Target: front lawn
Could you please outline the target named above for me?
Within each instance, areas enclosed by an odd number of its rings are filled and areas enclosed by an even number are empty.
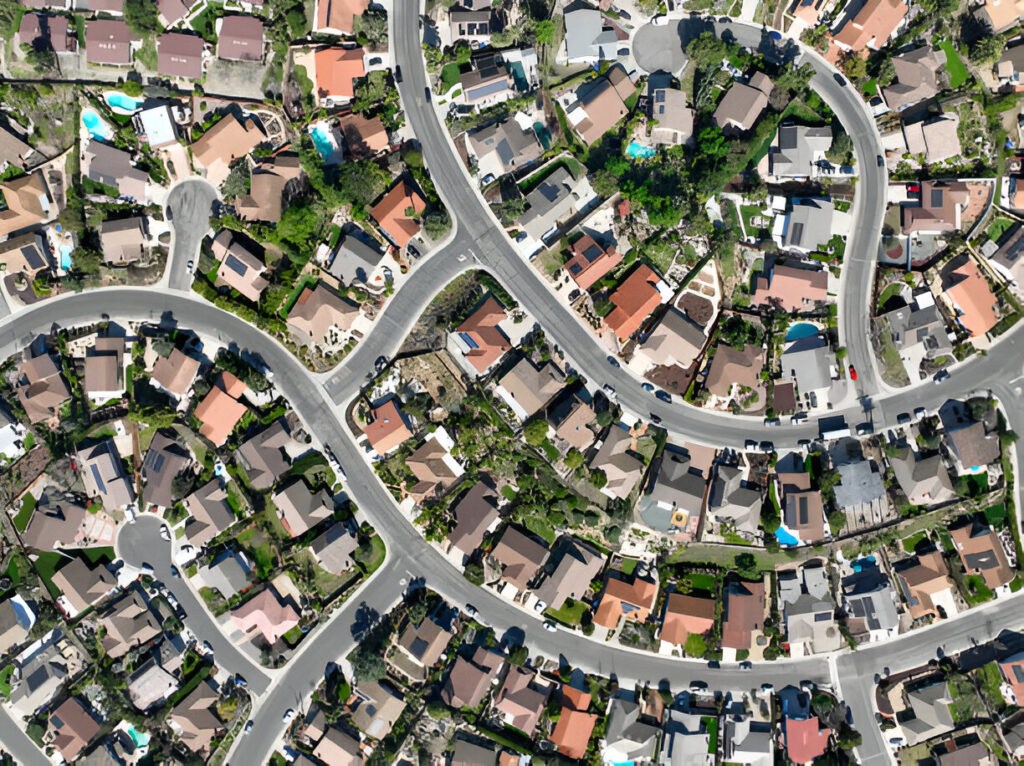
[[[988,227],[986,230],[987,237],[998,244],[999,240],[1013,227],[1014,223],[1011,219],[1005,217],[997,216]]]
[[[544,615],[563,624],[571,626],[575,626],[580,624],[584,613],[588,612],[588,607],[586,603],[568,598],[561,608],[557,610],[550,608],[545,610]]]
[[[994,592],[985,584],[984,579],[979,575],[971,574],[964,577],[964,591],[963,595],[966,601],[972,606],[980,605],[994,599]]]
[[[441,94],[447,93],[453,87],[460,83],[460,65],[454,62],[445,65],[442,69],[440,74],[441,86]]]
[[[372,551],[372,558],[365,566],[365,571],[367,576],[371,575],[383,564],[386,554],[386,547],[383,541],[378,535],[374,535],[370,540]]]
[[[0,670],[0,694],[5,700],[9,698],[11,690],[10,676],[11,676],[15,668],[13,662]]]

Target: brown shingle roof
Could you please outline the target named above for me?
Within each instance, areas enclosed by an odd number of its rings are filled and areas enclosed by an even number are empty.
[[[168,32],[157,37],[156,42],[158,57],[158,73],[164,76],[194,79],[201,79],[203,75],[203,65],[204,39],[196,35],[182,33]]]
[[[262,61],[263,56],[264,34],[263,22],[256,16],[224,16],[219,31],[217,54],[219,58],[230,60],[249,61]]]

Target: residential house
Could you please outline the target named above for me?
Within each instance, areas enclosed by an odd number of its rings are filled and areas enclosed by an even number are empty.
[[[52,584],[63,594],[57,603],[70,617],[74,617],[98,603],[117,588],[117,579],[103,563],[91,568],[82,558],[74,558],[51,577]],[[0,646],[0,656],[4,653]]]
[[[1024,76],[1024,46],[1012,45],[1004,48],[1001,57],[996,63],[994,67],[995,74],[1000,84],[1017,91],[1021,89],[1022,74]]]
[[[179,132],[170,103],[165,103],[157,106],[141,109],[132,118],[132,124],[141,139],[152,149],[161,148],[178,141]]]
[[[725,398],[731,396],[734,386],[757,390],[761,388],[760,373],[764,365],[764,353],[760,345],[747,344],[740,350],[720,343],[716,350],[706,377],[705,386],[711,394]]]
[[[1018,0],[986,0],[982,4],[976,7],[973,12],[974,17],[985,25],[990,33],[997,35],[1008,31],[1019,25],[1024,12],[1024,5]]]
[[[214,257],[219,264],[217,275],[217,285],[226,285],[252,303],[258,303],[262,294],[268,283],[267,279],[263,276],[266,266],[256,254],[253,247],[258,247],[247,238],[228,229],[222,229],[212,242],[211,249]]]
[[[903,130],[908,153],[917,157],[922,157],[925,164],[938,163],[951,158],[962,156],[963,152],[959,136],[959,116],[954,111],[937,117],[913,123],[903,123]]]
[[[693,467],[689,455],[668,445],[652,467],[650,480],[646,492],[638,499],[637,508],[645,524],[658,532],[667,533],[690,539],[695,535],[703,512],[707,483],[701,472]]]
[[[46,730],[43,736],[44,743],[53,747],[67,764],[73,762],[78,756],[101,731],[101,726],[87,707],[76,697],[70,697],[55,709],[49,713]]]
[[[442,427],[427,436],[423,444],[406,458],[406,465],[418,480],[408,491],[417,503],[434,493],[445,490],[464,473],[464,469],[451,454],[454,443],[449,434]]]
[[[280,152],[273,157],[260,163],[252,168],[250,174],[250,188],[248,193],[239,195],[235,198],[235,209],[239,217],[248,221],[261,221],[275,224],[281,220],[285,195],[290,182],[298,180],[303,175],[297,152]]]
[[[765,599],[766,593],[763,581],[749,581],[729,580],[723,590],[723,603],[721,647],[738,651],[749,651],[752,644],[752,636],[762,630],[765,614]]]
[[[370,209],[369,214],[377,223],[382,233],[393,245],[401,250],[419,233],[421,226],[420,217],[426,208],[426,202],[412,183],[407,178],[402,178]]]
[[[41,172],[38,171],[0,183],[0,191],[4,204],[0,209],[0,236],[7,237],[48,221],[57,215],[58,210],[53,201],[46,183]]]
[[[934,360],[952,354],[952,346],[944,318],[935,304],[931,291],[925,290],[914,296],[910,304],[887,312],[881,317],[887,325],[894,344],[902,356],[915,361],[908,365],[908,376],[912,380],[920,379],[920,359]]]
[[[164,28],[169,28],[174,26],[187,17],[189,12],[192,0],[158,0],[158,19]]]
[[[641,263],[619,286],[611,295],[609,299],[614,308],[603,320],[603,324],[614,331],[621,345],[626,343],[633,334],[638,331],[647,318],[663,301],[661,278],[647,265]]]
[[[84,364],[83,389],[93,405],[102,405],[114,399],[121,399],[125,393],[124,368],[125,342],[124,337],[97,337],[92,347],[87,349]]]
[[[569,759],[582,759],[586,753],[592,733],[599,717],[585,711],[563,706],[560,713],[559,718],[549,738],[554,745],[557,752]]]
[[[624,69],[618,64],[613,64],[603,76],[586,82],[579,86],[575,93],[575,101],[565,110],[567,119],[587,146],[591,146],[625,117],[629,111],[624,102],[634,94],[635,87]]]
[[[379,740],[387,736],[406,706],[406,702],[388,687],[376,682],[359,684],[354,690],[355,702],[349,702],[352,720],[369,737]]]
[[[334,575],[338,575],[355,567],[354,555],[359,545],[358,540],[342,522],[335,522],[313,540],[308,549],[311,555],[321,568]]]
[[[103,262],[117,266],[126,266],[140,259],[143,255],[146,247],[147,239],[145,232],[144,218],[140,216],[136,216],[123,219],[103,221],[100,228],[100,236],[101,248],[104,254]]]
[[[219,702],[220,697],[214,684],[210,679],[205,679],[170,711],[168,722],[176,732],[183,745],[191,752],[197,754],[206,754],[211,748],[213,739],[226,728],[214,711],[214,706]]]
[[[799,394],[804,397],[811,397],[812,401],[827,401],[828,392],[832,384],[833,371],[836,367],[836,358],[823,335],[817,334],[793,340],[788,343],[780,358],[780,365],[783,377],[793,381]]]
[[[562,266],[581,290],[588,290],[622,261],[623,255],[618,253],[613,243],[603,247],[589,234],[586,234],[570,245],[570,259]]]
[[[955,596],[955,585],[950,576],[940,551],[932,550],[894,563],[893,572],[911,616],[914,620],[933,619],[958,613]]]
[[[332,496],[326,489],[311,490],[306,484],[304,480],[300,478],[274,493],[272,499],[280,515],[281,522],[292,538],[297,537],[333,515],[334,503]]]
[[[827,572],[822,568],[804,566],[799,576],[794,573],[780,573],[779,580],[780,608],[782,612],[791,656],[800,657],[836,651],[843,645],[844,639],[835,618],[835,605],[831,598]]]
[[[606,21],[599,10],[580,0],[567,5],[564,12],[566,60],[570,64],[585,63],[590,64],[600,61],[610,61],[616,58],[619,41],[613,27]]]
[[[914,745],[951,730],[956,727],[949,707],[955,702],[947,683],[940,681],[930,681],[905,692],[906,699],[915,716],[899,722],[908,745]]]
[[[720,463],[716,468],[714,476],[710,483],[707,505],[707,517],[719,525],[751,542],[760,539],[759,521],[763,497],[760,487],[745,485],[743,470],[739,467]]]
[[[484,178],[491,176],[495,177],[518,170],[535,162],[543,155],[543,149],[531,124],[524,128],[516,119],[508,118],[466,133],[469,148],[477,159],[478,173]]]
[[[509,340],[499,325],[509,318],[506,311],[494,296],[488,295],[476,310],[461,324],[457,327],[451,337],[467,361],[479,375],[485,374],[511,347]]]
[[[925,458],[919,452],[915,452],[908,447],[904,447],[888,458],[896,479],[910,504],[918,506],[931,507],[941,505],[955,500],[957,496],[953,489],[949,473],[941,454],[937,453]]]
[[[217,57],[225,60],[263,62],[264,26],[262,20],[255,16],[233,15],[220,17],[217,21],[217,34],[218,38]]]
[[[1024,226],[1016,225],[1001,237],[997,247],[988,253],[988,262],[997,272],[1019,291],[1020,286],[1024,284],[1024,259],[1019,258],[1024,251]],[[983,249],[983,255],[987,252]]]
[[[275,420],[270,426],[241,444],[236,452],[237,459],[245,471],[251,485],[258,490],[266,490],[285,475],[291,463],[291,452],[306,448],[293,436],[291,419],[287,416]]]
[[[199,360],[188,356],[175,347],[167,357],[162,356],[158,358],[153,367],[150,378],[151,383],[156,387],[176,399],[180,399],[186,396],[190,390],[193,382],[201,364]]]
[[[314,54],[314,62],[316,77],[316,96],[321,107],[330,108],[342,105],[352,100],[355,95],[354,84],[357,79],[364,77],[366,73],[363,62],[363,49],[359,47],[327,47],[319,50]]]
[[[894,83],[882,89],[882,94],[890,109],[900,111],[921,101],[934,97],[941,89],[939,74],[945,66],[945,58],[940,52],[927,45],[892,57],[896,78]]]
[[[456,739],[448,763],[452,766],[498,766],[498,755],[493,746],[477,744],[464,739]]]
[[[633,489],[644,474],[644,462],[632,451],[633,445],[633,437],[623,424],[615,424],[610,427],[599,448],[589,462],[590,471],[602,471],[607,479],[601,490],[607,497],[623,500],[630,496]]]
[[[661,82],[653,86],[649,80],[648,95],[648,107],[649,117],[653,122],[650,132],[651,141],[656,145],[675,146],[679,145],[690,146],[694,144],[694,132],[695,110],[688,105],[686,94],[678,88],[664,87]]]
[[[825,153],[830,149],[833,139],[832,129],[828,126],[814,127],[788,123],[779,126],[775,145],[769,149],[770,174],[777,179],[806,179],[814,176],[818,164],[826,160]]]
[[[662,732],[660,727],[642,720],[643,711],[638,703],[630,697],[616,696],[610,699],[606,715],[606,726],[601,755],[604,763],[651,763],[658,751]]]
[[[595,440],[595,432],[588,426],[596,420],[596,414],[592,407],[589,393],[580,385],[564,392],[548,409],[547,416],[556,437],[581,452],[587,449]]]
[[[544,579],[540,586],[535,589],[536,597],[549,608],[555,610],[561,609],[567,600],[582,601],[589,589],[591,583],[600,575],[605,563],[605,556],[589,545],[575,538],[567,537],[562,540],[557,548],[557,554],[552,556],[552,560],[558,559],[554,568]]]
[[[848,214],[837,212],[832,201],[825,199],[801,198],[792,202],[785,214],[777,217],[772,234],[773,238],[780,248],[805,255],[815,252],[826,252],[832,238],[848,227]],[[817,279],[823,284],[818,288],[823,295],[827,284],[827,272],[821,270]],[[803,275],[803,280],[812,281],[809,276]],[[803,305],[807,305],[807,301],[803,300]]]
[[[0,405],[0,454],[13,461],[26,452],[25,438],[27,433],[27,428],[4,407]]]
[[[148,174],[132,164],[131,154],[106,143],[96,140],[90,140],[83,152],[83,174],[91,180],[117,190],[119,196],[141,202],[147,199],[146,188],[149,181]]]
[[[78,48],[78,37],[70,26],[68,17],[36,13],[23,13],[18,30],[15,34],[13,42],[19,49],[24,44],[35,50],[50,51],[57,53],[75,53]],[[11,161],[9,154],[4,159]]]
[[[58,628],[50,639],[44,641],[44,645],[30,653],[26,651],[14,659],[14,673],[10,680],[21,679],[14,683],[9,696],[9,704],[12,711],[21,717],[29,717],[53,699],[62,688],[69,675],[69,660],[64,651],[69,643]]]
[[[161,635],[162,628],[157,616],[152,610],[140,587],[132,586],[125,595],[111,606],[99,620],[99,624],[106,630],[101,640],[104,651],[112,658],[117,659],[134,647],[142,646]]]
[[[247,386],[234,375],[226,371],[221,371],[207,395],[194,409],[194,415],[200,423],[200,433],[217,447],[223,446],[248,409],[241,399],[247,391]]]
[[[920,185],[920,204],[905,204],[901,206],[902,232],[906,234],[924,233],[929,234],[939,234],[961,230],[961,216],[969,201],[970,195],[966,182],[958,181],[923,181]]]
[[[70,391],[61,374],[61,370],[54,358],[48,354],[22,360],[16,391],[19,399],[31,423],[37,423],[47,419],[58,413],[63,404],[71,399]]]
[[[12,237],[0,243],[0,272],[5,272],[9,275],[20,273],[28,280],[33,280],[38,273],[51,268],[51,252],[44,233],[36,231]]]
[[[998,319],[996,312],[998,301],[987,280],[973,260],[967,257],[958,266],[944,270],[943,277],[944,295],[956,312],[956,321],[969,335],[971,339],[983,337],[997,325]]]
[[[347,286],[362,285],[372,289],[380,287],[384,279],[379,273],[384,254],[375,245],[368,243],[366,238],[352,234],[346,234],[340,239],[328,269],[329,273]]]
[[[396,669],[414,681],[424,682],[428,672],[439,662],[454,634],[428,617],[422,620],[418,626],[409,623],[399,637],[395,647],[395,653],[391,660]]]
[[[355,18],[361,15],[367,8],[369,4],[367,0],[315,0],[315,13],[313,31],[317,33],[340,35],[353,35],[355,30]]]
[[[864,3],[852,6],[848,9],[846,17],[836,33],[830,35],[831,40],[842,50],[859,53],[865,49],[880,50],[901,25],[909,9],[902,0],[868,0]]]
[[[221,485],[220,480],[215,478],[205,484],[183,499],[182,503],[190,517],[186,522],[184,531],[188,541],[199,550],[233,524],[236,518],[225,488]]]
[[[786,757],[794,764],[810,764],[826,753],[831,734],[831,730],[821,724],[817,716],[795,719],[787,716],[783,720],[783,728],[784,750]]]
[[[896,604],[896,592],[889,578],[877,565],[869,560],[861,560],[859,564],[860,570],[842,579],[842,590],[847,629],[857,642],[875,642],[890,638],[898,634],[900,622]]]
[[[401,409],[397,397],[392,397],[371,409],[368,421],[364,428],[368,443],[380,457],[386,455],[412,437],[413,433],[409,419]]]
[[[825,539],[825,522],[824,505],[821,493],[817,490],[804,490],[802,491],[786,491],[785,496],[783,514],[783,525],[796,542],[780,539],[784,545],[797,545],[814,543]]]
[[[111,437],[96,445],[78,451],[77,455],[86,494],[89,498],[99,500],[107,510],[124,509],[136,499],[130,480],[125,472],[121,457]]]
[[[999,436],[995,428],[996,424],[993,408],[989,408],[981,420],[975,420],[964,403],[957,401],[949,401],[940,408],[939,416],[946,433],[946,442],[950,449],[958,475],[984,472],[988,465],[1000,459],[1001,451]]]
[[[565,376],[552,361],[543,362],[538,368],[529,358],[524,357],[504,375],[498,381],[495,394],[505,401],[519,419],[525,421],[546,407],[559,392],[564,384]]]
[[[771,724],[766,722],[753,721],[749,715],[729,713],[724,716],[722,723],[722,733],[723,761],[744,766],[773,766],[775,754]]]
[[[359,740],[354,737],[336,725],[330,725],[312,752],[319,762],[340,766],[362,766],[364,762]]]
[[[504,681],[495,698],[494,707],[496,715],[500,717],[506,726],[510,726],[522,732],[529,737],[533,736],[553,687],[529,669],[514,665],[509,667]]]
[[[537,187],[526,195],[526,209],[517,222],[526,237],[520,245],[520,251],[529,258],[560,232],[560,227],[578,212],[581,199],[582,184],[578,183],[565,167],[559,166],[539,183]]]
[[[21,539],[24,545],[42,551],[50,551],[60,548],[81,547],[91,541],[88,533],[93,522],[93,517],[84,507],[72,502],[40,502],[29,518],[28,525],[21,534]]]
[[[702,636],[711,631],[715,623],[715,609],[716,603],[713,599],[676,592],[672,592],[666,597],[659,635],[663,655],[684,649],[688,638],[692,634]]]
[[[763,72],[757,72],[749,78],[749,84],[737,82],[733,84],[719,103],[712,117],[712,124],[727,134],[745,133],[753,128],[768,104],[768,98],[774,86],[773,82]]]
[[[531,583],[536,579],[547,558],[549,552],[548,548],[511,526],[507,526],[490,552],[490,558],[501,570],[500,581],[521,593],[526,591]]]
[[[199,80],[203,78],[205,45],[203,38],[197,35],[174,32],[168,32],[157,36],[156,41],[158,60],[157,72],[160,76]]]
[[[128,26],[123,20],[105,19],[93,19],[85,22],[86,62],[90,64],[121,66],[131,66],[133,53],[142,41]]]
[[[716,757],[711,746],[711,733],[708,723],[708,717],[698,712],[690,712],[672,708],[666,711],[664,725],[664,740],[662,746],[662,763],[674,766],[714,766]],[[717,717],[713,717],[714,725],[717,732]]]
[[[1003,694],[1012,705],[1019,706],[1019,700],[1024,700],[1024,652],[1018,652],[996,662],[1004,681]]]
[[[481,10],[470,10],[457,5],[451,7],[449,11],[449,27],[452,41],[463,40],[481,45],[489,45],[491,32],[491,9]]]
[[[144,459],[141,472],[145,485],[143,489],[143,500],[152,506],[167,508],[173,506],[177,499],[177,494],[174,489],[174,480],[192,461],[189,451],[163,432],[156,432]]]
[[[497,678],[505,663],[503,655],[479,645],[474,651],[472,658],[468,659],[460,655],[456,659],[444,680],[441,692],[441,698],[448,706],[457,709],[465,707],[476,708],[483,699],[491,682]]]
[[[475,110],[492,107],[515,97],[514,82],[511,73],[494,52],[473,56],[471,70],[460,74],[460,83],[463,102]]]
[[[642,623],[646,622],[657,600],[658,586],[656,582],[634,575],[627,575],[617,570],[610,570],[606,576],[605,586],[602,591],[594,618],[594,623],[610,630],[615,630],[621,619],[636,621]]]
[[[255,119],[249,116],[238,117],[233,113],[227,113],[217,122],[191,144],[191,151],[198,164],[207,171],[207,179],[217,186],[227,178],[229,167],[235,161],[244,157],[266,139],[266,135]]]
[[[1014,579],[1014,571],[1009,565],[1000,535],[992,528],[975,519],[957,527],[949,529],[954,545],[960,557],[966,575],[980,575],[986,587],[993,591],[997,591]]]
[[[159,664],[154,657],[146,661],[128,677],[126,688],[129,698],[136,709],[143,713],[162,703],[169,697],[178,691],[179,685],[177,678],[170,672]]]
[[[200,581],[212,589],[220,593],[225,600],[229,600],[232,596],[242,591],[249,586],[251,576],[254,570],[253,564],[244,553],[226,549],[217,554],[208,564],[199,567],[198,574]]]
[[[969,745],[949,747],[946,752],[938,755],[938,766],[997,766],[1001,762],[983,741],[977,741]]]
[[[483,481],[478,481],[451,507],[455,523],[447,538],[452,548],[460,553],[463,560],[460,564],[472,557],[483,541],[488,532],[493,531],[500,519],[497,509],[498,495],[491,486]]]
[[[253,638],[258,634],[263,637],[268,645],[272,646],[286,633],[299,624],[299,615],[290,599],[283,599],[271,584],[256,595],[230,611],[231,622],[235,629],[242,633],[246,640]]]
[[[301,345],[328,348],[337,347],[352,327],[353,322],[360,316],[360,309],[358,305],[341,296],[319,281],[314,288],[304,287],[288,315],[287,322],[288,327]]]
[[[26,610],[22,605],[22,600],[18,599],[17,605],[14,597],[9,597],[0,602],[0,657],[4,657],[15,648],[29,639],[30,622],[33,616],[30,609]]]
[[[702,328],[674,306],[670,306],[667,311],[642,342],[637,345],[633,355],[643,357],[652,367],[668,367],[677,366],[687,370],[697,361],[707,342],[707,338]]]
[[[390,139],[387,131],[380,116],[369,117],[363,114],[352,113],[339,118],[337,128],[343,137],[345,149],[350,157],[357,159],[367,158],[387,150],[390,146]]]
[[[883,473],[875,461],[864,459],[859,441],[852,438],[844,438],[831,448],[830,454],[833,464],[839,475],[839,483],[834,486],[835,505],[839,509],[864,522],[872,521],[883,518],[888,505]]]

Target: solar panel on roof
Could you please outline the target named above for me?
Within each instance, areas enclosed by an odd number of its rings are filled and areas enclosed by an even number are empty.
[[[43,268],[45,264],[38,250],[33,246],[28,246],[21,248],[22,255],[30,267],[34,269],[39,269]]]
[[[240,276],[244,276],[247,272],[247,266],[234,256],[232,254],[228,254],[223,264]]]
[[[100,493],[105,495],[107,492],[105,485],[99,473],[98,468],[95,464],[90,466],[92,473],[93,477],[97,485],[98,489]]]

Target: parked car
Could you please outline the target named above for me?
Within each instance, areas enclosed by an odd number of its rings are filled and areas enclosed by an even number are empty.
[[[396,83],[402,83],[403,79],[402,78],[402,72],[400,66],[396,66],[394,72],[394,78]]]
[[[749,661],[743,661],[739,663],[739,669],[746,671],[752,670],[752,663]]]
[[[170,572],[172,576],[177,579],[180,579],[180,573],[178,569],[175,565],[170,565]]]
[[[170,541],[170,534],[169,530],[166,525],[160,525],[160,534],[161,538],[165,541]]]
[[[243,736],[249,733],[252,729],[254,725],[253,720],[249,719],[247,722],[242,732]]]
[[[545,621],[543,624],[544,629],[550,632],[557,632],[556,626],[550,621]]]
[[[897,423],[900,425],[905,425],[911,423],[911,417],[909,413],[904,412],[897,415]]]
[[[620,363],[617,358],[611,355],[607,355],[607,360],[610,365],[616,368],[620,368]]]
[[[773,30],[768,33],[770,38],[776,41],[782,41],[782,35],[777,31]]]
[[[946,370],[941,370],[936,373],[933,379],[936,384],[938,384],[950,378],[950,373]]]
[[[641,383],[641,388],[648,392],[654,392],[655,389],[652,383],[646,382]]]
[[[479,614],[477,609],[471,604],[467,603],[464,610],[467,615],[471,618],[476,618]]]
[[[546,609],[547,605],[543,600],[538,600],[534,606],[534,611],[538,613],[542,613]]]
[[[651,421],[656,424],[662,424],[662,418],[654,412],[649,413]]]
[[[292,722],[296,716],[296,712],[293,708],[288,708],[285,712],[282,719],[285,724],[288,724]]]
[[[848,370],[849,368],[849,373],[851,380],[856,381],[857,379],[857,373],[855,369],[854,365],[850,364]]]
[[[667,403],[672,403],[672,396],[668,393],[662,390],[655,391],[656,398]]]

